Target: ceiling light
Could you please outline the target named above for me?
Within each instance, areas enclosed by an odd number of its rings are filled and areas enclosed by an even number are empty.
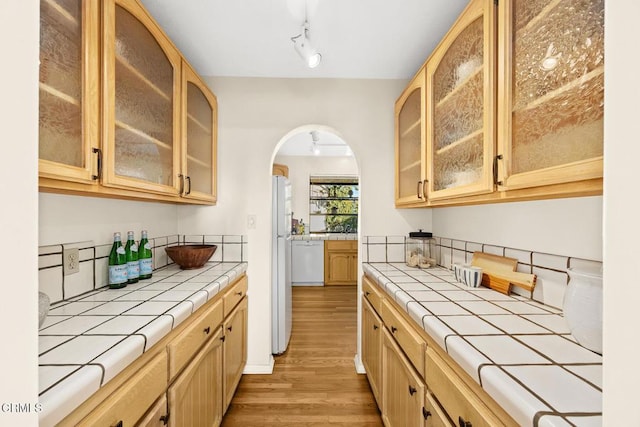
[[[320,64],[322,57],[312,45],[309,38],[309,25],[307,21],[305,21],[302,27],[300,34],[291,38],[292,42],[294,43],[294,47],[296,51],[301,57],[309,68],[315,68]]]
[[[312,138],[312,145],[311,150],[313,154],[317,156],[320,155],[320,148],[317,143],[319,142],[319,137],[318,132],[314,130],[315,131],[310,131],[310,134]]]

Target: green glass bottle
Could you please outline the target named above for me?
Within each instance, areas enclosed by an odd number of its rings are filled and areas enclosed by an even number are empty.
[[[148,240],[147,230],[142,230],[141,234],[141,238],[138,251],[139,267],[139,279],[147,279],[152,277],[153,263],[151,246]]]
[[[116,232],[114,235],[114,242],[109,256],[108,279],[108,287],[116,289],[125,287],[128,279],[127,268],[127,263],[125,249],[122,245],[120,232]]]
[[[137,283],[139,279],[139,275],[140,271],[138,257],[138,246],[134,239],[134,232],[130,230],[127,234],[127,242],[125,247],[125,251],[127,263],[127,273],[128,277],[127,282],[129,284]]]

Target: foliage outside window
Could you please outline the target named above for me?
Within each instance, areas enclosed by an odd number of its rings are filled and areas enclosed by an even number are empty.
[[[358,179],[354,177],[310,177],[310,219],[309,224],[311,233],[356,233],[359,195]]]

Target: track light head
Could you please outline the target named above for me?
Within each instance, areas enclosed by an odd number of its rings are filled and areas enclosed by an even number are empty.
[[[307,21],[305,21],[300,34],[291,38],[292,42],[294,43],[294,47],[296,51],[305,62],[309,68],[315,68],[320,64],[322,57],[312,45],[309,38],[309,25]]]

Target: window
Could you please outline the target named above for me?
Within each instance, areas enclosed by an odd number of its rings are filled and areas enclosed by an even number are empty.
[[[310,233],[357,233],[357,222],[359,191],[358,181],[357,177],[310,177],[309,205],[310,221],[309,220]]]

